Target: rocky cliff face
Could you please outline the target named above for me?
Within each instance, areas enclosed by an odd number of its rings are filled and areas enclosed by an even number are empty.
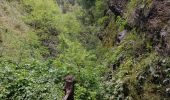
[[[161,52],[159,53],[164,53],[165,55],[169,55],[170,53],[170,1],[168,0],[110,0],[109,3],[109,7],[112,12],[116,14],[114,15],[119,15],[123,17],[121,18],[127,19],[127,25],[132,28],[134,28],[134,27],[138,30],[146,33],[146,38],[149,38],[150,41],[152,41],[152,44],[156,51]]]
[[[114,95],[111,99],[118,98],[122,100],[126,99],[129,100],[152,100],[150,99],[161,100],[163,99],[168,100],[170,97],[170,85],[169,87],[170,82],[169,71],[170,65],[169,61],[170,51],[170,1],[168,0],[109,0],[108,7],[111,12],[109,12],[108,16],[113,16],[110,14],[114,14],[114,21],[109,17],[105,24],[106,26],[105,31],[101,34],[104,36],[109,35],[110,38],[106,40],[112,40],[111,43],[116,41],[116,45],[113,43],[114,52],[119,52],[118,55],[123,55],[121,61],[113,61],[120,63],[117,65],[113,64],[113,70],[116,72],[113,72],[114,81],[111,80],[113,83],[115,93],[111,94]],[[123,80],[121,83],[119,79]],[[122,23],[123,20],[126,23]],[[132,33],[136,33],[133,36]],[[124,73],[121,71],[125,71]],[[106,38],[108,37],[103,37]]]

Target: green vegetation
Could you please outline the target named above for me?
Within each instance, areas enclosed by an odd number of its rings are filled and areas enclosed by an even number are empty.
[[[9,53],[2,55],[1,66],[1,93],[0,98],[5,99],[5,98],[14,99],[23,99],[21,98],[30,99],[54,99],[52,98],[60,99],[64,96],[63,91],[64,76],[71,74],[75,76],[77,83],[76,82],[75,98],[84,100],[85,99],[95,99],[97,95],[100,95],[101,85],[101,76],[105,69],[103,65],[97,64],[97,58],[93,51],[90,51],[83,47],[79,39],[77,39],[84,30],[82,30],[82,26],[76,18],[75,14],[79,11],[69,12],[63,15],[60,9],[53,0],[46,1],[40,0],[24,0],[20,3],[23,5],[17,4],[17,5],[21,6],[23,10],[17,13],[24,13],[18,20],[23,21],[27,24],[23,24],[29,29],[25,33],[32,36],[25,36],[31,38],[31,40],[27,41],[22,37],[15,36],[16,38],[9,39],[5,38],[2,43],[7,46],[4,41],[11,42],[18,41],[22,43],[15,43],[13,48],[17,48],[15,45],[22,47],[19,53],[23,54],[16,54],[15,57],[11,56],[11,59],[7,58]],[[11,1],[12,2],[4,2],[11,6],[15,2]],[[54,52],[57,53],[57,57],[49,54]],[[16,62],[15,60],[18,55],[21,60]],[[5,35],[11,34],[15,35],[13,31],[9,33],[5,33]],[[29,53],[23,51],[28,49],[23,47],[28,47]],[[57,52],[53,51],[49,51],[52,49],[57,50]],[[77,7],[73,7],[73,9],[78,10]],[[26,43],[21,40],[18,39],[24,39]],[[30,57],[26,57],[28,53]],[[8,37],[3,35],[2,35],[3,37]],[[35,50],[39,50],[36,53]],[[19,51],[18,49],[15,53]],[[51,43],[48,42],[55,42]],[[15,17],[15,15],[12,16]],[[39,56],[36,55],[39,54]]]
[[[64,3],[58,4],[56,0],[1,0],[0,3],[0,99],[5,100],[62,100],[64,93],[64,78],[68,75],[72,75],[76,78],[75,89],[75,94],[74,96],[75,100],[149,100],[152,95],[152,99],[160,100],[160,98],[168,98],[164,92],[166,88],[163,84],[159,84],[164,78],[158,76],[160,71],[166,73],[165,77],[170,78],[169,70],[170,66],[169,57],[163,57],[156,51],[154,49],[152,41],[146,38],[146,32],[140,31],[135,27],[129,29],[122,40],[118,42],[117,38],[121,32],[127,29],[128,20],[130,20],[131,16],[138,4],[136,0],[128,2],[124,17],[120,16],[117,16],[109,10],[108,0],[76,0],[75,3],[70,3],[65,0],[60,0]],[[146,7],[151,8],[151,0],[141,0],[142,4],[146,3]],[[161,90],[155,92],[154,89]]]

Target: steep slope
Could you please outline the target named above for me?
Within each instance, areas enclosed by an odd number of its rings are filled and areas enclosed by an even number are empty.
[[[90,30],[83,29],[81,23],[76,19],[76,14],[81,16],[80,7],[77,5],[73,6],[67,3],[66,2],[65,6],[70,6],[66,13],[62,13],[55,0],[15,0],[17,1],[9,0],[1,0],[2,6],[1,4],[2,15],[1,19],[3,23],[1,25],[3,30],[1,33],[2,38],[1,40],[2,54],[0,62],[0,99],[15,99],[20,100],[24,99],[39,100],[61,100],[64,95],[63,87],[64,81],[64,77],[71,73],[76,79],[77,83],[75,85],[75,99],[93,99],[100,98],[102,94],[99,93],[103,88],[101,82],[102,77],[101,77],[105,70],[104,66],[100,64],[94,51],[87,49],[80,41],[80,36],[84,41],[84,38],[79,34]],[[5,14],[3,7],[8,7],[7,11],[11,14]],[[6,19],[9,18],[9,21],[2,20],[2,18]],[[10,30],[10,34],[5,30]],[[15,14],[11,13],[14,9]],[[93,38],[90,34],[88,37]]]
[[[109,99],[126,99],[143,100],[156,99],[154,100],[168,99],[170,98],[169,83],[169,70],[170,66],[169,57],[170,47],[169,49],[170,41],[170,4],[169,0],[130,0],[132,1],[126,0],[109,0],[108,5],[107,12],[105,17],[103,31],[98,34],[99,39],[102,41],[105,46],[114,48],[113,53],[113,57],[116,57],[118,59],[111,59],[113,64],[111,64],[111,69],[112,69],[111,73],[112,77],[109,81],[111,85],[110,87],[114,92],[110,94]]]
[[[163,100],[161,99],[169,100],[170,96],[170,34],[170,4],[169,0],[76,0],[0,0],[0,99],[35,100],[61,100],[64,95],[63,87],[64,81],[64,77],[68,75],[74,75],[76,80],[75,87],[75,92],[74,96],[75,100]]]
[[[37,36],[31,30],[23,21],[22,19],[23,15],[22,11],[19,9],[22,9],[18,2],[8,2],[5,0],[1,0],[0,3],[0,31],[1,41],[0,50],[1,58],[8,60],[11,60],[12,62],[19,63],[23,60],[40,57],[39,53],[38,55],[37,45],[39,45]]]

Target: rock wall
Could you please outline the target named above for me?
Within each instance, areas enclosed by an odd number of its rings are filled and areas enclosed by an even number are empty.
[[[168,0],[110,0],[109,3],[109,9],[116,15],[120,16],[125,19],[127,19],[127,26],[132,27],[129,29],[134,28],[135,28],[142,32],[145,32],[146,34],[146,38],[150,39],[151,42],[152,40],[152,44],[156,51],[161,52],[159,53],[164,53],[165,55],[169,55],[170,53],[170,1]]]
[[[112,76],[115,81],[109,80],[107,81],[111,82],[113,87],[108,88],[113,88],[114,92],[110,97],[110,100],[117,98],[121,100],[163,100],[161,99],[169,100],[170,96],[170,77],[169,72],[170,64],[169,60],[170,52],[170,1],[168,0],[108,0],[108,12],[110,13],[108,19],[106,20],[107,24],[105,24],[104,31],[100,33],[102,37],[101,41],[106,40],[111,40],[114,42],[112,47],[114,48],[113,52],[120,52],[116,55],[123,55],[123,59],[120,61],[113,61],[113,71]],[[114,64],[117,62],[122,62],[117,65]],[[110,16],[115,16],[112,20]]]

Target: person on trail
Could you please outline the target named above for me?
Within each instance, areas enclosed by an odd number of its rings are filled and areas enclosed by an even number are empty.
[[[66,75],[64,88],[65,94],[65,95],[63,99],[64,100],[74,100],[74,82],[75,80],[73,76],[72,75],[68,75],[67,77]]]

